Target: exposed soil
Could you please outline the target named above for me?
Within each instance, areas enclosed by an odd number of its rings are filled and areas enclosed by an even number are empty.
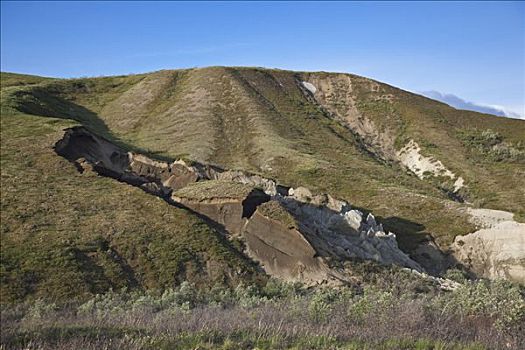
[[[128,152],[82,127],[67,129],[63,138],[55,144],[56,152],[74,163],[81,172],[92,170],[103,176],[108,176],[131,185],[140,187],[147,192],[162,197],[169,203],[187,208],[204,217],[213,225],[220,228],[229,238],[238,237],[245,241],[247,255],[259,262],[267,273],[291,281],[300,281],[308,284],[327,283],[335,284],[348,283],[353,279],[344,269],[336,268],[335,261],[343,262],[353,258],[370,259],[386,264],[395,264],[422,271],[421,267],[398,248],[394,234],[384,232],[382,226],[370,215],[365,219],[360,211],[350,209],[346,202],[337,200],[328,195],[314,195],[306,188],[291,189],[278,184],[273,180],[240,171],[227,171],[202,164],[189,165],[181,160],[170,162],[154,160],[144,155]],[[266,209],[266,203],[270,201],[274,203]]]

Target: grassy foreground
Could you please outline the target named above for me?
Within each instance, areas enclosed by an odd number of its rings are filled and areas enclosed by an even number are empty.
[[[382,275],[380,286],[366,286],[361,290],[345,288],[307,290],[298,285],[283,284],[272,280],[262,289],[241,285],[234,289],[216,287],[205,293],[200,292],[187,282],[178,288],[158,293],[145,293],[113,292],[97,296],[83,303],[55,304],[38,301],[2,309],[2,349],[117,349],[121,348],[132,349],[523,349],[525,341],[522,336],[525,329],[525,303],[522,289],[503,282],[467,282],[455,292],[440,292],[403,271],[392,270]]]

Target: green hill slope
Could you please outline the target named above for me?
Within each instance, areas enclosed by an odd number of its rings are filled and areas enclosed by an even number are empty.
[[[122,288],[157,289],[170,288],[186,279],[199,286],[234,285],[240,282],[253,281],[262,276],[253,263],[240,254],[224,237],[196,216],[185,210],[177,208],[136,188],[90,173],[79,174],[72,164],[55,154],[52,147],[63,134],[62,129],[73,124],[69,120],[21,115],[2,115],[1,179],[2,183],[1,208],[1,301],[6,302],[24,299],[29,296],[61,299],[82,298],[111,289],[118,290]]]
[[[166,286],[184,277],[202,280],[209,278],[191,271],[206,270],[214,280],[230,283],[242,278],[216,271],[241,271],[251,278],[257,275],[252,265],[215,231],[189,212],[175,208],[136,189],[106,178],[78,174],[74,166],[55,154],[52,149],[65,127],[79,123],[129,150],[136,150],[161,159],[186,158],[227,168],[246,170],[266,176],[288,186],[302,186],[346,200],[354,206],[374,213],[387,229],[396,232],[400,247],[418,259],[417,245],[432,239],[445,251],[456,235],[472,232],[475,228],[470,222],[459,201],[466,201],[476,206],[511,211],[522,221],[525,217],[525,122],[454,109],[443,104],[372,80],[348,74],[295,72],[252,68],[211,67],[199,69],[164,71],[138,75],[64,80],[2,74],[2,277],[6,295],[14,298],[29,294],[82,294],[135,283],[146,288]],[[445,170],[435,176],[428,172],[415,176],[400,160],[401,152],[412,141],[419,145],[418,155],[440,162]],[[455,182],[461,176],[465,185],[456,190]],[[61,286],[64,274],[74,276]],[[71,291],[71,285],[80,285],[82,289]],[[313,84],[312,92],[304,82]]]

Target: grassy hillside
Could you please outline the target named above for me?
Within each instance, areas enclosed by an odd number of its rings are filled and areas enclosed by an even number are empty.
[[[144,288],[166,287],[187,277],[201,284],[210,276],[215,282],[234,283],[241,278],[234,271],[256,278],[253,267],[213,230],[189,212],[171,206],[139,190],[109,179],[78,173],[73,166],[53,152],[52,147],[67,126],[80,124],[130,150],[138,150],[158,158],[171,159],[181,157],[254,172],[273,178],[286,185],[308,187],[315,191],[327,192],[379,217],[387,228],[397,233],[401,248],[411,254],[419,243],[431,237],[445,249],[456,235],[472,232],[475,228],[441,188],[443,179],[433,178],[421,180],[368,146],[361,136],[341,121],[350,108],[373,123],[374,129],[395,152],[412,138],[421,145],[423,154],[436,157],[455,173],[463,177],[467,185],[460,194],[476,206],[513,211],[521,221],[525,218],[525,163],[524,156],[525,122],[454,109],[441,103],[358,76],[329,73],[306,73],[264,69],[212,67],[200,69],[176,70],[126,76],[61,80],[2,73],[2,296],[8,299],[22,298],[26,295],[49,295],[61,297],[94,293],[112,288],[134,285]],[[315,85],[332,89],[323,106],[301,87],[301,81],[312,81]]]
[[[70,121],[19,114],[15,115],[2,115],[1,174],[2,187],[1,206],[1,301],[5,302],[23,299],[27,296],[62,299],[83,298],[112,289],[117,290],[124,287],[143,289],[161,289],[173,287],[186,279],[204,287],[219,284],[234,285],[241,281],[254,280],[257,276],[254,266],[242,256],[218,233],[188,211],[174,207],[136,188],[86,172],[80,175],[72,165],[54,153],[53,145],[63,133],[62,129],[74,123]]]
[[[42,77],[31,75],[20,74],[16,73],[0,72],[0,79],[2,88],[6,87],[17,86],[31,85],[40,83],[54,79],[52,78]]]

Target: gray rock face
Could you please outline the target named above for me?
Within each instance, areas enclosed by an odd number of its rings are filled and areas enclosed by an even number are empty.
[[[306,284],[314,284],[334,281],[333,273],[324,261],[318,257],[315,249],[299,230],[293,227],[289,227],[284,223],[266,216],[258,210],[247,223],[244,229],[243,234],[246,243],[247,253],[251,258],[259,262],[268,274],[287,281],[300,281]]]
[[[377,223],[373,215],[369,213],[365,218],[360,211],[351,209],[345,201],[338,201],[326,195],[326,205],[318,205],[320,197],[312,197],[314,204],[303,201],[302,190],[297,198],[295,189],[290,196],[277,198],[297,220],[300,226],[300,230],[316,249],[321,256],[334,257],[343,260],[354,258],[373,260],[385,264],[394,264],[404,266],[419,271],[424,271],[421,267],[398,248],[396,237],[392,232],[386,233],[381,224]]]
[[[275,181],[268,179],[262,177],[258,175],[250,175],[240,171],[228,170],[230,171],[217,172],[213,175],[212,179],[232,181],[250,185],[261,189],[267,194],[273,196],[277,194],[277,187]]]
[[[119,174],[123,173],[129,166],[129,162],[128,153],[103,138],[97,136],[82,127],[76,127],[66,130],[63,138],[56,143],[55,150],[58,154],[72,161],[76,162],[77,167],[83,168],[88,163],[93,168],[97,166],[104,169],[109,172],[113,172]]]

